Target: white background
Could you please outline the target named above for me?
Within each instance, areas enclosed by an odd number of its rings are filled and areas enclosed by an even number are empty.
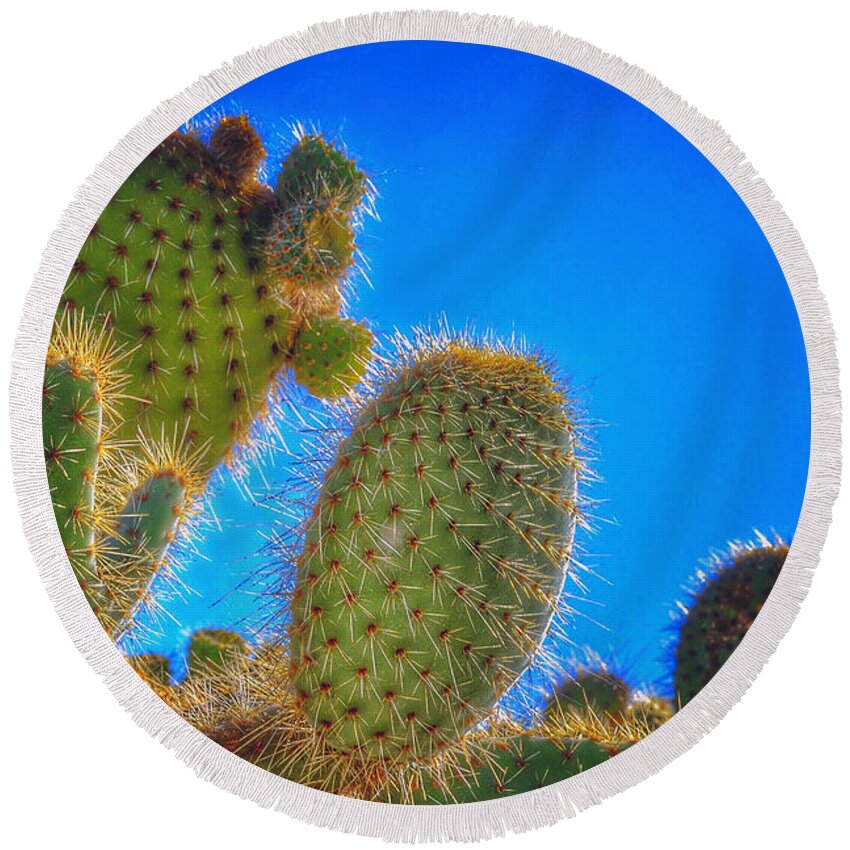
[[[3,674],[0,779],[7,781],[0,824],[12,847],[80,846],[134,848],[327,847],[344,840],[352,846],[377,847],[377,840],[336,836],[259,808],[198,780],[190,770],[133,724],[75,650],[48,602],[19,529],[6,450],[0,457],[3,542],[0,617]],[[3,136],[0,266],[2,362],[7,366],[22,301],[44,244],[75,189],[124,133],[163,99],[237,54],[318,21],[394,7],[383,2],[318,2],[287,10],[285,0],[217,3],[150,0],[130,4],[110,2],[17,3],[2,35]],[[819,272],[837,327],[844,365],[850,362],[850,304],[847,260],[848,225],[847,26],[833,0],[789,4],[714,0],[710,3],[615,0],[576,3],[492,0],[458,5],[445,0],[441,7],[508,15],[559,28],[636,63],[723,125],[766,178],[800,231]],[[850,526],[846,491],[809,597],[790,634],[746,698],[701,744],[649,781],[573,819],[539,833],[499,839],[493,847],[529,847],[535,842],[582,847],[796,848],[842,846],[848,786],[848,650]],[[8,446],[8,420],[0,417],[3,444]]]

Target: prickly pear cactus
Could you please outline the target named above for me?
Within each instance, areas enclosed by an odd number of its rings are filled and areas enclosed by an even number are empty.
[[[131,491],[122,509],[112,521],[111,534],[98,544],[98,568],[108,590],[109,601],[101,605],[100,615],[103,622],[113,624],[112,631],[113,637],[118,637],[145,595],[150,584],[164,563],[168,546],[172,543],[186,503],[186,483],[175,469],[166,468],[156,470]]]
[[[91,557],[95,529],[94,496],[99,442],[101,434],[102,415],[95,376],[88,370],[63,360],[47,366],[44,379],[42,416],[45,460],[51,496],[61,537],[78,580],[91,604],[98,604],[98,577],[92,568]]]
[[[513,722],[497,721],[483,730],[472,730],[429,762],[397,762],[387,759],[362,759],[360,753],[334,750],[305,721],[290,688],[286,649],[278,645],[260,645],[242,664],[224,663],[204,668],[202,676],[191,673],[181,684],[170,689],[164,698],[185,718],[217,743],[267,771],[316,789],[372,801],[411,804],[439,804],[483,801],[539,788],[570,777],[604,761],[637,741],[632,728],[594,737],[567,735],[545,724],[524,728]]]
[[[82,422],[59,433],[71,389],[62,390],[60,357],[49,360],[45,386],[45,450],[60,528],[76,572],[104,626],[116,637],[125,629],[166,559],[169,546],[216,466],[231,461],[237,449],[252,447],[251,427],[266,416],[279,375],[293,364],[295,342],[304,328],[295,375],[313,394],[334,397],[348,392],[362,375],[372,339],[366,328],[339,317],[345,276],[354,262],[356,226],[370,187],[362,171],[337,147],[317,135],[304,135],[295,143],[276,192],[258,182],[258,169],[266,156],[261,140],[245,116],[223,117],[206,144],[193,131],[172,134],[137,167],[105,208],[80,251],[60,301],[53,337],[69,340],[63,328],[72,326],[96,337],[105,328],[122,346],[110,365],[123,373],[122,391],[112,395],[108,433],[98,435],[93,403],[76,411]],[[305,271],[320,259],[323,269],[306,275],[307,289],[319,287],[327,297],[293,298],[305,285]],[[105,437],[120,448],[121,461],[106,467],[101,456]],[[104,398],[98,374],[91,370],[74,375],[87,377],[89,397]],[[301,229],[281,245],[281,235],[295,220]],[[73,347],[65,346],[69,363],[80,359]],[[333,363],[322,355],[332,345]],[[71,469],[71,445],[78,466]]]
[[[285,207],[307,204],[324,205],[344,213],[352,213],[370,189],[366,173],[361,169],[338,148],[328,143],[321,135],[303,133],[290,151],[281,169],[274,192]]]
[[[230,123],[222,123],[208,147],[190,133],[175,133],[153,151],[124,183],[102,213],[81,250],[60,302],[59,316],[74,310],[97,322],[105,320],[130,347],[122,365],[130,380],[119,410],[123,424],[116,436],[121,440],[133,440],[138,430],[171,438],[175,434],[192,447],[202,446],[210,470],[244,434],[262,409],[269,382],[285,362],[290,330],[289,312],[272,297],[270,283],[263,272],[260,219],[273,205],[273,198],[256,183],[256,177],[215,154]],[[259,139],[247,129],[243,140],[256,159],[263,153]]]
[[[677,698],[682,705],[691,700],[714,676],[740,643],[758,615],[780,573],[789,549],[787,543],[780,539],[771,542],[761,536],[756,544],[733,545],[728,556],[714,559],[711,576],[700,576],[700,586],[694,593],[680,627],[675,653],[673,684]]]
[[[295,688],[305,716],[330,747],[380,759],[428,759],[440,753],[487,713],[533,659],[556,607],[566,575],[577,515],[577,458],[575,425],[565,393],[542,362],[522,353],[454,338],[422,339],[381,383],[382,388],[354,413],[350,434],[339,444],[307,525],[292,604],[291,641]]]

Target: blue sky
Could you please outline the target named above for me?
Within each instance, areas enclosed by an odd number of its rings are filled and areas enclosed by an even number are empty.
[[[807,364],[797,314],[777,260],[745,205],[715,168],[670,126],[634,100],[588,75],[539,57],[497,48],[435,42],[394,42],[338,50],[281,68],[241,88],[200,116],[247,111],[264,135],[273,173],[291,140],[290,125],[298,121],[340,138],[377,185],[379,220],[367,220],[359,243],[370,264],[371,288],[360,285],[351,313],[367,320],[378,335],[445,318],[450,327],[518,333],[553,356],[594,422],[596,531],[581,541],[594,572],[572,638],[618,660],[638,686],[663,680],[663,643],[669,636],[670,610],[702,558],[731,539],[751,537],[753,529],[793,536],[807,478],[810,415]],[[225,476],[213,501],[222,529],[210,531],[182,575],[195,594],[168,606],[175,620],[147,638],[145,648],[179,655],[190,631],[203,626],[248,626],[256,596],[230,591],[260,565],[254,557],[269,513],[243,498]],[[274,482],[286,481],[288,460],[282,456],[262,473]]]

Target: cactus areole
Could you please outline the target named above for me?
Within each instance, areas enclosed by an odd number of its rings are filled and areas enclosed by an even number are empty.
[[[456,340],[426,343],[384,381],[383,388],[359,410],[328,471],[306,529],[292,604],[291,634],[293,681],[303,712],[329,746],[387,760],[429,760],[487,715],[532,660],[551,620],[567,574],[578,510],[576,430],[564,392],[541,361],[527,355]]]

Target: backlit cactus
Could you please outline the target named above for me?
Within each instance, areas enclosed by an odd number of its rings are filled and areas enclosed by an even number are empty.
[[[708,574],[698,574],[699,585],[693,592],[691,600],[683,606],[685,613],[680,626],[674,657],[673,684],[677,700],[683,705],[688,702],[706,685],[733,653],[758,615],[777,579],[789,550],[788,544],[779,537],[772,542],[760,535],[756,543],[732,545],[728,555],[714,557]]]
[[[124,367],[130,381],[119,411],[122,423],[116,438],[131,441],[140,429],[149,435],[177,436],[189,446],[203,447],[204,465],[210,470],[246,439],[251,424],[266,410],[268,389],[290,356],[290,348],[299,326],[286,302],[285,293],[300,277],[299,267],[268,266],[268,237],[295,212],[281,205],[272,191],[257,182],[256,169],[265,154],[258,136],[244,118],[224,118],[213,133],[208,146],[192,133],[175,133],[152,152],[130,176],[104,210],[80,252],[60,303],[60,317],[69,311],[83,311],[90,321],[106,321],[129,349]],[[306,262],[329,238],[322,228],[304,233],[289,248],[295,262]],[[366,190],[356,200],[350,199],[347,219],[337,209],[334,220],[353,234],[352,211]],[[340,285],[347,263],[328,272]],[[317,187],[332,177],[316,174]],[[353,164],[337,151],[342,167]]]
[[[45,385],[45,449],[59,525],[73,565],[95,611],[114,637],[124,631],[166,558],[169,546],[213,470],[252,444],[252,428],[268,414],[279,376],[289,367],[314,395],[334,397],[347,393],[361,377],[370,354],[371,335],[363,326],[339,317],[346,275],[354,262],[355,230],[371,188],[363,172],[339,149],[317,134],[299,137],[283,167],[276,194],[257,179],[266,151],[246,116],[222,117],[206,144],[192,131],[172,134],[145,159],[116,192],[88,236],[69,276],[57,313],[54,338],[67,343],[71,326],[77,343],[106,335],[120,343],[120,356],[72,375],[91,384],[72,391],[104,399],[99,377],[120,363],[122,391],[111,396],[108,431],[99,426],[96,402],[76,407],[81,421],[61,430],[68,394],[62,373],[81,358],[71,345],[49,359]],[[317,335],[316,352],[333,345],[333,362],[308,354],[309,334]],[[100,456],[107,436],[121,460],[106,467]],[[279,237],[296,220],[301,230],[283,246]],[[311,297],[292,297],[307,285]],[[306,335],[293,362],[302,329]],[[330,295],[318,299],[315,287]],[[78,466],[71,468],[72,447]]]
[[[424,338],[399,358],[372,397],[353,412],[350,433],[338,446],[306,528],[291,610],[291,641],[295,688],[305,716],[327,745],[344,753],[355,748],[361,757],[396,760],[433,758],[484,717],[531,662],[553,616],[565,578],[578,514],[576,426],[567,396],[544,363],[524,353],[454,337]]]
[[[99,440],[101,435],[102,411],[98,398],[97,381],[88,369],[60,360],[48,366],[45,372],[42,415],[45,459],[50,490],[57,522],[64,546],[76,575],[90,602],[96,604],[98,579],[91,566],[91,555],[95,531],[94,502]]]
[[[647,734],[660,727],[673,716],[676,710],[670,701],[656,695],[648,694],[640,694],[632,696],[624,711],[623,716],[626,723],[634,725],[639,731],[643,730]]]
[[[42,430],[46,471],[57,524],[70,563],[91,607],[98,613],[110,600],[99,570],[97,555],[97,534],[108,522],[109,516],[98,504],[97,497],[99,470],[113,462],[116,447],[112,436],[116,421],[116,404],[121,395],[124,380],[120,370],[122,354],[108,329],[91,329],[78,317],[71,316],[56,327],[49,346],[43,385],[42,414]]]
[[[336,210],[343,214],[352,213],[369,192],[369,183],[365,172],[341,151],[317,134],[302,133],[283,163],[274,191],[284,207],[315,204]]]
[[[127,660],[135,672],[162,698],[167,701],[171,699],[173,691],[171,663],[166,656],[151,653],[129,656]]]
[[[176,469],[166,467],[155,471],[130,491],[126,502],[118,515],[113,518],[111,535],[98,542],[98,563],[99,575],[107,587],[109,600],[101,603],[99,613],[103,622],[111,624],[114,638],[120,634],[121,625],[126,625],[157,572],[162,568],[168,547],[173,541],[186,504],[186,483]]]

